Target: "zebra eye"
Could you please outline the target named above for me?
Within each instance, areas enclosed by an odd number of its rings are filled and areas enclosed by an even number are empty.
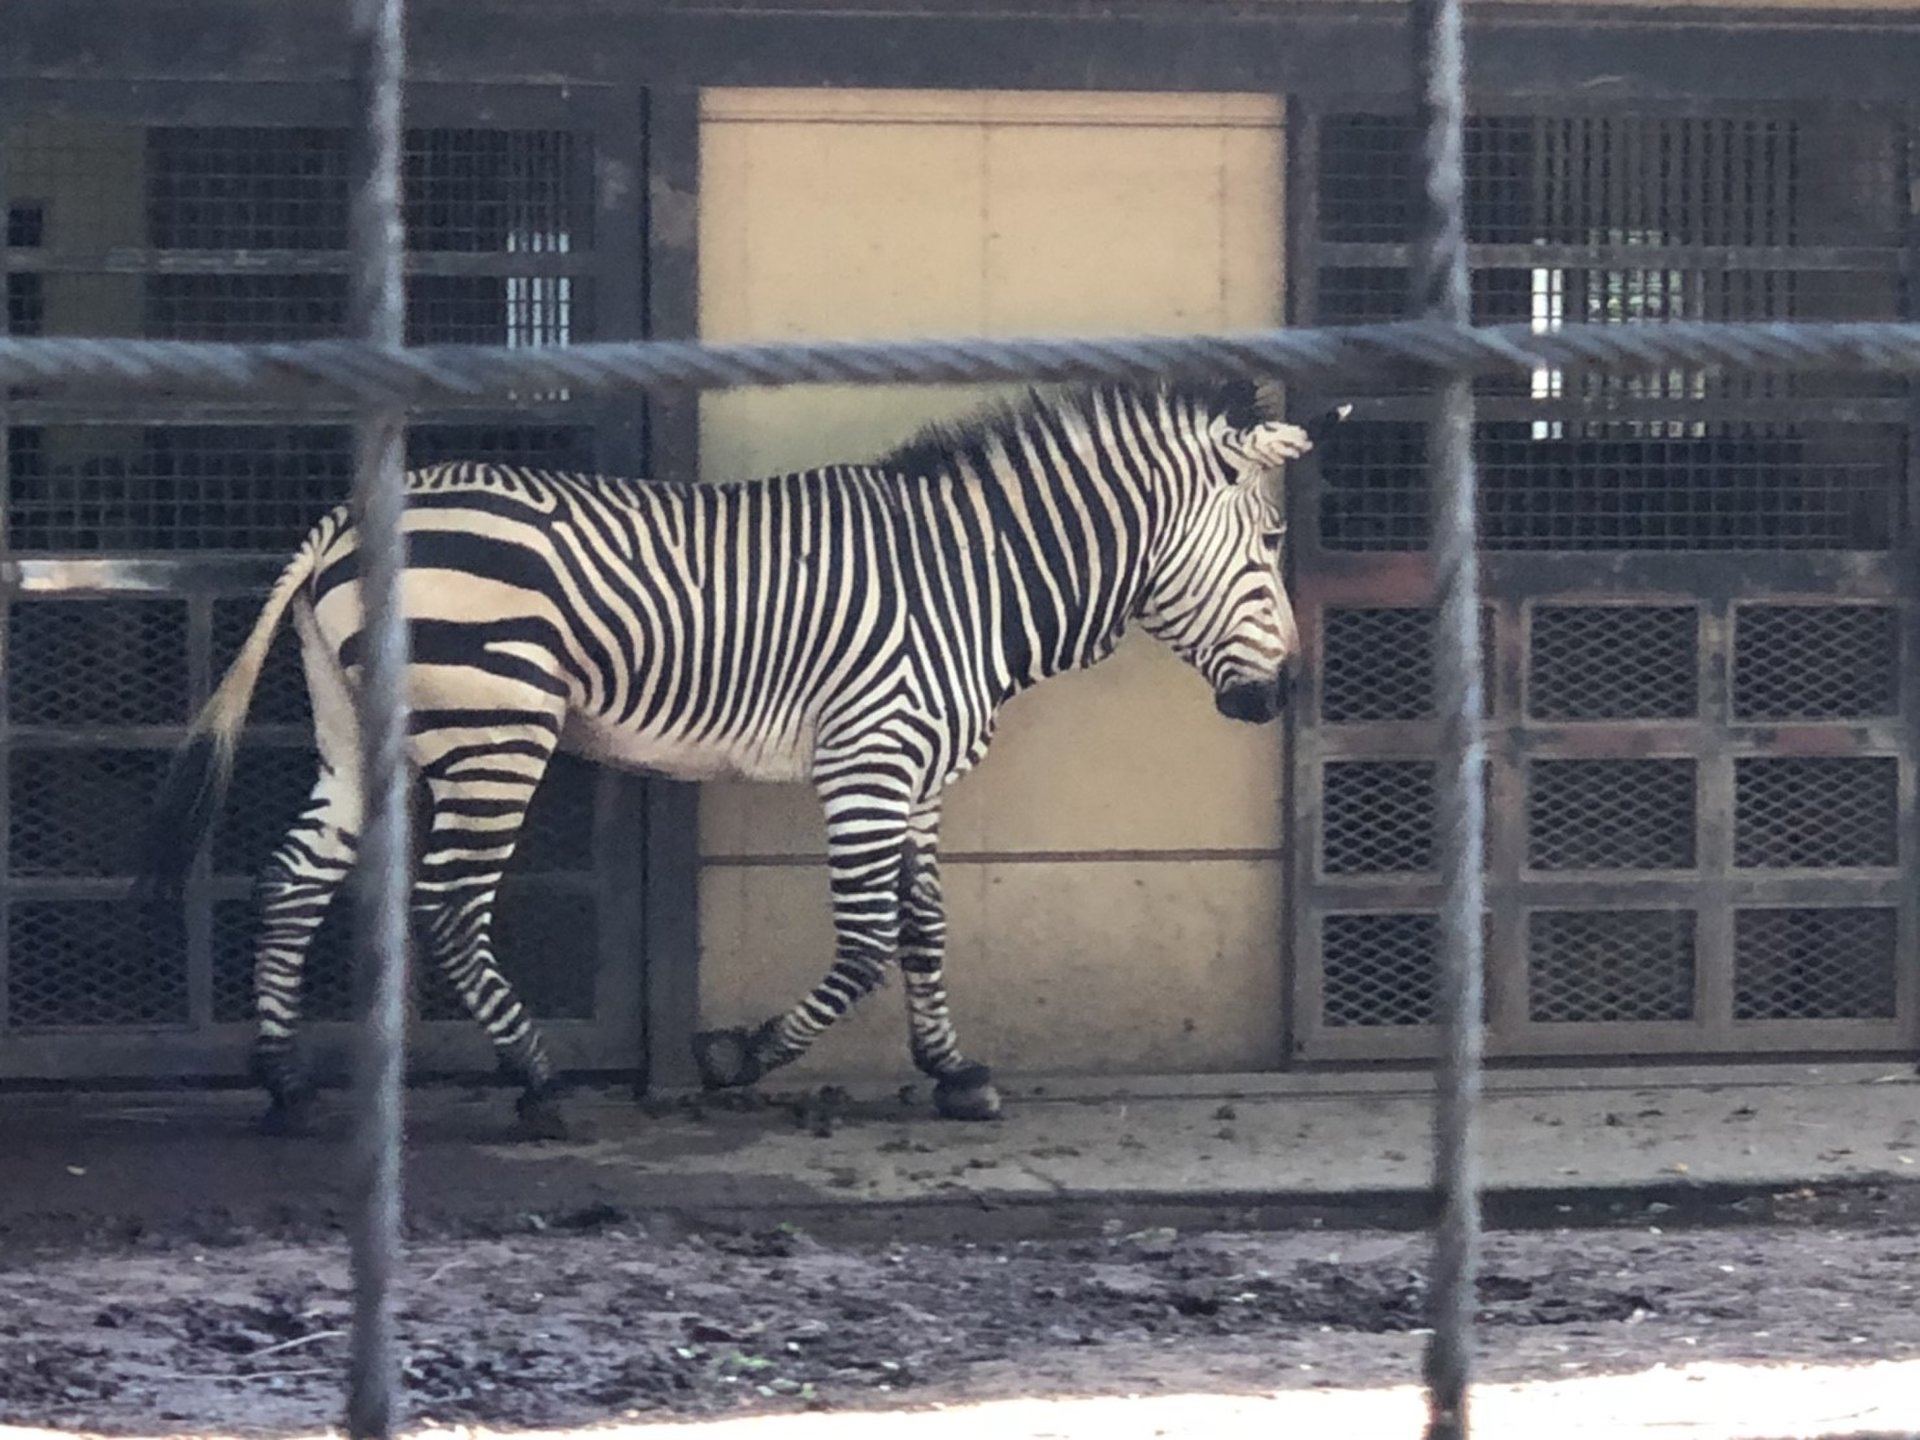
[[[1285,525],[1275,528],[1264,529],[1261,534],[1262,543],[1267,549],[1278,552],[1284,541],[1286,533]]]

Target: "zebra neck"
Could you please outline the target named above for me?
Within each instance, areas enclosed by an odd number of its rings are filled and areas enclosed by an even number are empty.
[[[1002,531],[997,549],[1001,599],[998,628],[1007,692],[1018,692],[1054,675],[1090,667],[1111,655],[1137,610],[1143,587],[1143,567],[1113,531],[1031,523]]]

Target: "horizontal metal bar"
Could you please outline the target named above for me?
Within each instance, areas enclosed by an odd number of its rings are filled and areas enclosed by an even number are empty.
[[[11,558],[0,562],[0,593],[25,596],[44,595],[145,595],[167,599],[259,593],[269,587],[286,562],[284,555],[222,555],[202,553],[178,557],[83,557]]]
[[[6,730],[7,743],[13,750],[78,751],[97,749],[172,749],[183,742],[187,733],[186,721],[167,725],[75,726],[66,727],[13,723]],[[242,738],[242,749],[274,749],[311,750],[314,741],[311,727],[281,724],[256,724],[248,726]]]
[[[1293,379],[1529,374],[1541,369],[1628,371],[1700,366],[1771,372],[1920,373],[1920,323],[1682,322],[1568,326],[1541,334],[1524,325],[1479,327],[1436,320],[1374,325],[1161,336],[1051,338],[697,343],[690,341],[597,342],[539,349],[445,345],[409,348],[342,339],[260,344],[0,337],[0,383],[89,392],[162,388],[171,394],[300,393],[311,398],[317,387],[364,402],[397,405],[527,391],[717,389],[805,384],[920,384],[1028,380],[1138,381],[1169,375],[1236,375]]]
[[[111,395],[89,400],[17,400],[6,407],[11,425],[91,429],[124,427],[233,426],[348,426],[355,411],[350,403],[325,394],[306,404],[288,401],[188,401],[171,404],[141,396]],[[410,426],[438,424],[491,425],[512,428],[539,425],[590,427],[595,415],[585,404],[543,395],[509,399],[512,409],[504,408],[502,397],[487,397],[463,403],[451,398],[415,408],[409,414]]]
[[[1468,267],[1475,270],[1502,269],[1672,270],[1745,273],[1758,272],[1866,272],[1885,276],[1901,273],[1907,252],[1894,246],[1778,246],[1595,245],[1530,243],[1470,243],[1467,248]],[[1321,267],[1396,268],[1409,264],[1410,247],[1403,242],[1311,241],[1312,260]]]
[[[1906,425],[1912,418],[1910,402],[1895,396],[1787,396],[1759,399],[1668,400],[1608,395],[1584,398],[1537,399],[1522,395],[1476,395],[1477,423],[1555,422],[1574,424],[1642,422],[1675,424],[1732,423],[1778,426],[1796,423]],[[1352,421],[1425,422],[1430,416],[1430,403],[1419,393],[1355,399]]]
[[[345,250],[154,250],[125,247],[90,253],[77,250],[10,248],[4,258],[8,272],[71,275],[280,275],[339,274],[344,280],[352,263]],[[430,276],[591,277],[599,260],[591,248],[584,246],[564,252],[480,252],[410,251],[405,258],[405,273]]]
[[[1904,725],[1898,718],[1809,722],[1743,722],[1728,724],[1711,716],[1685,720],[1638,720],[1602,719],[1574,724],[1522,719],[1499,727],[1503,750],[1528,759],[1583,758],[1698,757],[1720,755],[1844,756],[1899,753],[1904,741]],[[1389,722],[1318,722],[1312,754],[1328,759],[1429,758],[1437,741],[1438,719]]]
[[[1855,1020],[1736,1021],[1728,1031],[1710,1031],[1704,1021],[1573,1023],[1532,1022],[1506,1029],[1489,1028],[1484,1035],[1487,1059],[1559,1058],[1572,1054],[1629,1058],[1651,1056],[1725,1059],[1734,1054],[1820,1052],[1907,1054],[1912,1024],[1905,1020]],[[1338,1027],[1304,1023],[1296,1040],[1296,1057],[1316,1062],[1424,1061],[1438,1054],[1440,1032],[1434,1025]]]
[[[234,1079],[245,1077],[254,1027],[251,1022],[222,1022],[195,1028],[84,1026],[14,1029],[0,1036],[0,1080],[95,1080],[165,1078]],[[419,1022],[411,1030],[409,1048],[409,1078],[494,1071],[491,1044],[470,1019],[462,1018]],[[344,1077],[360,1028],[348,1022],[318,1022],[303,1026],[302,1037],[314,1074],[329,1081]],[[540,1024],[560,1070],[598,1068],[593,1062],[606,1048],[593,1043],[605,1026],[594,1020],[541,1018]]]
[[[1488,880],[1489,908],[1621,910],[1643,908],[1704,909],[1722,905],[1827,906],[1896,906],[1906,897],[1902,872],[1889,867],[1824,870],[1739,870],[1724,878],[1705,877],[1698,870],[1553,872],[1526,869],[1518,881]],[[1306,901],[1316,914],[1434,910],[1441,896],[1437,873],[1403,875],[1314,875],[1307,888]]]
[[[1801,551],[1793,550],[1553,551],[1484,550],[1480,561],[1486,594],[1581,603],[1666,598],[1685,603],[1728,603],[1750,600],[1894,599],[1905,593],[1904,559],[1890,551]],[[1424,551],[1373,552],[1320,550],[1299,567],[1300,598],[1317,605],[1430,605],[1435,594],[1430,558]]]

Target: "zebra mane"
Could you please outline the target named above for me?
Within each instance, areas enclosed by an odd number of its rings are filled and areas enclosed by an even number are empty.
[[[1169,382],[1067,387],[1031,387],[1018,397],[988,403],[972,413],[954,419],[927,423],[900,445],[871,462],[877,468],[908,476],[938,472],[960,454],[999,442],[1012,443],[1045,416],[1069,416],[1090,422],[1101,403],[1128,396],[1190,403],[1203,414],[1218,415],[1237,428],[1249,428],[1260,422],[1282,418],[1273,391],[1267,384],[1235,378],[1215,383]]]

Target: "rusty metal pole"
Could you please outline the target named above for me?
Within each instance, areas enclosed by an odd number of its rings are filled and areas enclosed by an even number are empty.
[[[395,1427],[399,1382],[393,1289],[400,1262],[401,1182],[410,845],[405,741],[408,721],[405,687],[408,639],[400,604],[405,410],[369,407],[356,422],[354,498],[364,614],[358,709],[364,801],[357,893],[357,960],[366,976],[367,1013],[359,1030],[352,1163],[355,1198],[351,1248],[355,1301],[347,1409],[352,1440],[388,1440]],[[350,0],[353,75],[357,101],[350,221],[352,334],[372,345],[396,349],[404,344],[402,272],[404,242],[400,203],[402,0]]]
[[[1469,1431],[1468,1394],[1474,1358],[1474,1320],[1480,1223],[1476,1134],[1482,1060],[1484,765],[1482,662],[1478,613],[1477,492],[1473,450],[1474,399],[1470,379],[1450,373],[1436,381],[1428,444],[1432,524],[1431,548],[1441,595],[1436,662],[1437,707],[1442,729],[1437,771],[1438,849],[1442,888],[1439,936],[1438,1017],[1442,1033],[1434,1122],[1434,1180],[1440,1203],[1435,1238],[1432,1290],[1433,1331],[1426,1357],[1430,1440],[1464,1440]],[[1420,234],[1412,256],[1415,318],[1465,325],[1471,318],[1466,252],[1464,158],[1464,61],[1460,0],[1411,0],[1411,22],[1423,194]]]

